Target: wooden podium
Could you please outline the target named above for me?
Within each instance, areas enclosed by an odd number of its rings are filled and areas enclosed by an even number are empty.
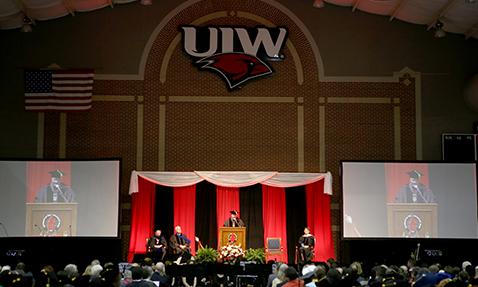
[[[219,230],[219,240],[218,249],[229,244],[238,245],[244,250],[246,249],[246,227],[220,227]]]
[[[64,236],[77,236],[77,203],[26,203],[26,230],[25,232],[26,236],[41,236],[45,237]]]
[[[424,238],[435,238],[438,236],[437,229],[437,210],[438,206],[435,202],[430,204],[424,203],[387,203],[388,227],[388,235],[392,237]]]

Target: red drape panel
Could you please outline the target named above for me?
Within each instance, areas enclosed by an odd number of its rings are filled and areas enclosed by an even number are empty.
[[[130,239],[128,257],[128,261],[132,262],[134,255],[140,253],[146,253],[146,240],[151,234],[154,227],[155,188],[155,184],[140,177],[138,181],[139,192],[132,194],[131,213],[131,220]]]
[[[184,235],[191,240],[191,249],[193,256],[196,250],[195,245],[196,245],[195,238],[195,223],[196,201],[196,184],[191,186],[183,187],[174,187],[174,226],[180,225],[182,229]]]
[[[51,180],[51,176],[49,172],[57,169],[61,170],[64,174],[61,180],[66,186],[71,186],[71,162],[34,162],[26,162],[26,177],[27,181],[26,185],[27,191],[26,198],[26,202],[35,202],[35,197],[38,191],[49,184],[50,184]]]
[[[424,185],[429,186],[429,179],[428,164],[418,163],[385,163],[385,176],[388,195],[387,202],[394,202],[396,195],[402,187],[409,183],[409,175],[406,173],[413,170],[417,170],[424,175],[419,179]]]
[[[306,186],[306,197],[307,223],[312,233],[316,238],[316,244],[314,261],[325,261],[329,258],[335,258],[334,251],[334,247],[332,237],[330,213],[330,195],[324,194],[324,180],[319,181]]]
[[[264,240],[264,246],[267,246],[267,238],[271,237],[274,238],[281,238],[281,246],[283,250],[283,254],[275,254],[267,257],[267,260],[271,260],[277,259],[278,261],[287,262],[288,255],[287,250],[287,241],[286,218],[286,212],[285,189],[281,188],[262,185],[262,192],[263,200],[262,204],[263,210]]]
[[[216,211],[217,215],[218,237],[218,245],[219,243],[219,227],[223,226],[224,222],[230,217],[230,211],[235,210],[239,211],[240,207],[239,192],[239,188],[229,187],[216,186]]]

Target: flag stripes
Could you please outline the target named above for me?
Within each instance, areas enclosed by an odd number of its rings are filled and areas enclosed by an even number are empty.
[[[92,69],[66,69],[64,70],[29,70],[25,71],[25,109],[33,111],[76,111],[87,110],[91,108],[92,100],[92,95],[94,79],[94,74]]]

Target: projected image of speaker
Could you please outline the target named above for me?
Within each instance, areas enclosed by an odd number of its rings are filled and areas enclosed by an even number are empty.
[[[477,160],[477,146],[476,142],[477,138],[474,134],[449,134],[442,134],[442,156],[443,160],[447,161],[462,162],[471,162]]]
[[[87,160],[71,161],[67,160],[55,161],[33,160],[4,161],[0,160],[0,181],[3,185],[0,203],[0,220],[8,231],[9,236],[18,237],[69,237],[73,236],[92,237],[118,237],[119,180],[119,172],[120,164],[119,160]]]
[[[361,162],[343,161],[341,169],[342,174],[343,210],[343,238],[478,238],[476,163],[414,162]]]

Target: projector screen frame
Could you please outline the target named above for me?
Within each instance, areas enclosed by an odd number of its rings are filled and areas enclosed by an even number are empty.
[[[339,160],[339,172],[340,182],[341,200],[339,204],[340,208],[340,237],[341,241],[356,240],[364,240],[371,241],[375,240],[379,241],[388,240],[392,241],[397,239],[406,240],[414,242],[421,240],[427,241],[440,240],[473,240],[478,241],[478,237],[476,238],[446,238],[442,237],[436,238],[413,238],[391,237],[344,237],[344,194],[343,190],[344,186],[343,177],[343,167],[344,163],[402,163],[435,164],[474,164],[475,184],[475,191],[477,203],[476,218],[478,223],[478,161],[455,161],[433,160]]]
[[[4,161],[21,162],[77,162],[114,161],[118,161],[118,180],[117,201],[118,203],[116,207],[117,215],[117,225],[116,236],[70,236],[65,238],[75,238],[75,239],[88,238],[121,239],[121,217],[120,219],[121,213],[121,185],[123,181],[122,174],[122,161],[123,161],[121,157],[111,157],[89,158],[52,158],[14,157],[0,157],[0,162]],[[42,238],[44,237],[32,236],[6,236],[6,238],[29,238],[33,239],[38,238]],[[52,237],[51,240],[56,240],[53,238],[64,238],[66,237]]]

